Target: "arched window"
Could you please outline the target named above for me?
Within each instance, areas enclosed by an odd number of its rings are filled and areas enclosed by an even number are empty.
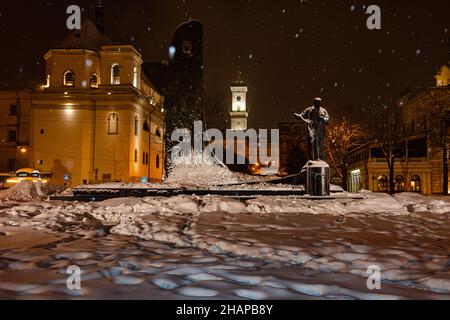
[[[135,116],[134,123],[134,135],[137,136],[138,136],[139,127],[138,124],[139,120],[138,122],[138,116]]]
[[[133,69],[133,85],[136,89],[138,86],[138,70],[136,66]]]
[[[160,128],[157,128],[155,133],[157,137],[162,138],[162,134]]]
[[[63,76],[63,85],[69,87],[73,87],[75,84],[75,75],[73,71],[68,70],[68,71],[65,72]]]
[[[388,180],[387,176],[383,175],[378,178],[378,192],[388,192]]]
[[[108,134],[111,135],[117,135],[119,130],[119,117],[117,113],[111,113],[108,117]]]
[[[158,154],[156,157],[156,168],[159,169],[160,167],[160,157]]]
[[[143,126],[143,130],[147,132],[150,132],[150,126],[148,121],[146,120],[145,119]]]
[[[411,177],[410,188],[411,186],[411,192],[419,192],[419,194],[422,190],[421,185],[421,180],[420,176],[416,175],[415,175]]]
[[[401,175],[397,175],[395,178],[395,192],[404,192],[405,190],[405,178]]]
[[[135,149],[134,156],[134,162],[137,163],[138,161],[138,153],[137,149]]]
[[[114,64],[111,69],[111,84],[118,85],[119,85],[121,81],[120,80],[121,67],[117,64]]]
[[[91,73],[90,80],[90,88],[98,88],[99,84],[99,82],[97,74],[93,73],[92,75]]]

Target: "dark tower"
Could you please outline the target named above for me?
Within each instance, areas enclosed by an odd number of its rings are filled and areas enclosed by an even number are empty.
[[[105,13],[104,12],[104,8],[102,2],[102,0],[97,0],[96,6],[95,9],[95,24],[98,30],[103,34],[105,33],[104,22],[104,17]]]

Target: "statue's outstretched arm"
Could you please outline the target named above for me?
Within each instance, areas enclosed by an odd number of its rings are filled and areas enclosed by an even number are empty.
[[[292,110],[292,111],[295,119],[304,121],[305,122],[308,124],[312,123],[311,122],[310,120],[305,118],[306,115],[309,110],[310,109],[307,109],[300,114],[295,112],[295,109]]]
[[[329,114],[327,111],[327,110],[324,109],[324,113],[322,117],[322,118],[326,124],[328,124],[330,119]]]
[[[298,120],[303,120],[303,119],[302,115],[295,112],[293,112],[294,118],[296,118]]]

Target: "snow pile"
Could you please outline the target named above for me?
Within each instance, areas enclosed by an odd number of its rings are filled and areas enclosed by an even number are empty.
[[[202,164],[181,164],[174,167],[168,178],[167,182],[170,184],[190,185],[200,187],[208,187],[227,184],[235,184],[263,181],[264,177],[255,177],[241,173],[233,172],[223,165],[211,163],[204,163]]]
[[[440,214],[450,213],[450,199],[447,197],[439,197],[435,196],[431,197],[427,197],[420,194],[412,193],[403,193],[395,195],[396,199],[405,206],[407,206],[409,211],[413,213],[422,213],[427,212],[431,213]]]
[[[40,200],[46,198],[48,194],[47,188],[41,182],[23,181],[9,189],[0,192],[0,200],[11,201],[18,201],[25,202],[35,200]]]
[[[100,189],[98,190],[107,189],[157,189],[155,190],[162,189],[180,188],[180,186],[175,184],[151,183],[129,182],[131,183],[114,182],[109,183],[97,184],[86,185],[82,185],[75,188],[78,189]]]
[[[387,194],[381,193],[374,193],[372,194],[368,194],[365,199],[361,200],[354,201],[347,204],[343,213],[366,213],[377,214],[390,213],[398,215],[405,215],[409,214],[408,210],[402,203],[398,201],[393,197]]]

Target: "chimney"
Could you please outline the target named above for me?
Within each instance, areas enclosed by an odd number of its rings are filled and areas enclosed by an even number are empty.
[[[96,6],[95,9],[95,24],[98,30],[103,34],[105,33],[104,21],[104,17],[105,13],[104,12],[104,8],[102,2],[102,0],[97,0]]]

